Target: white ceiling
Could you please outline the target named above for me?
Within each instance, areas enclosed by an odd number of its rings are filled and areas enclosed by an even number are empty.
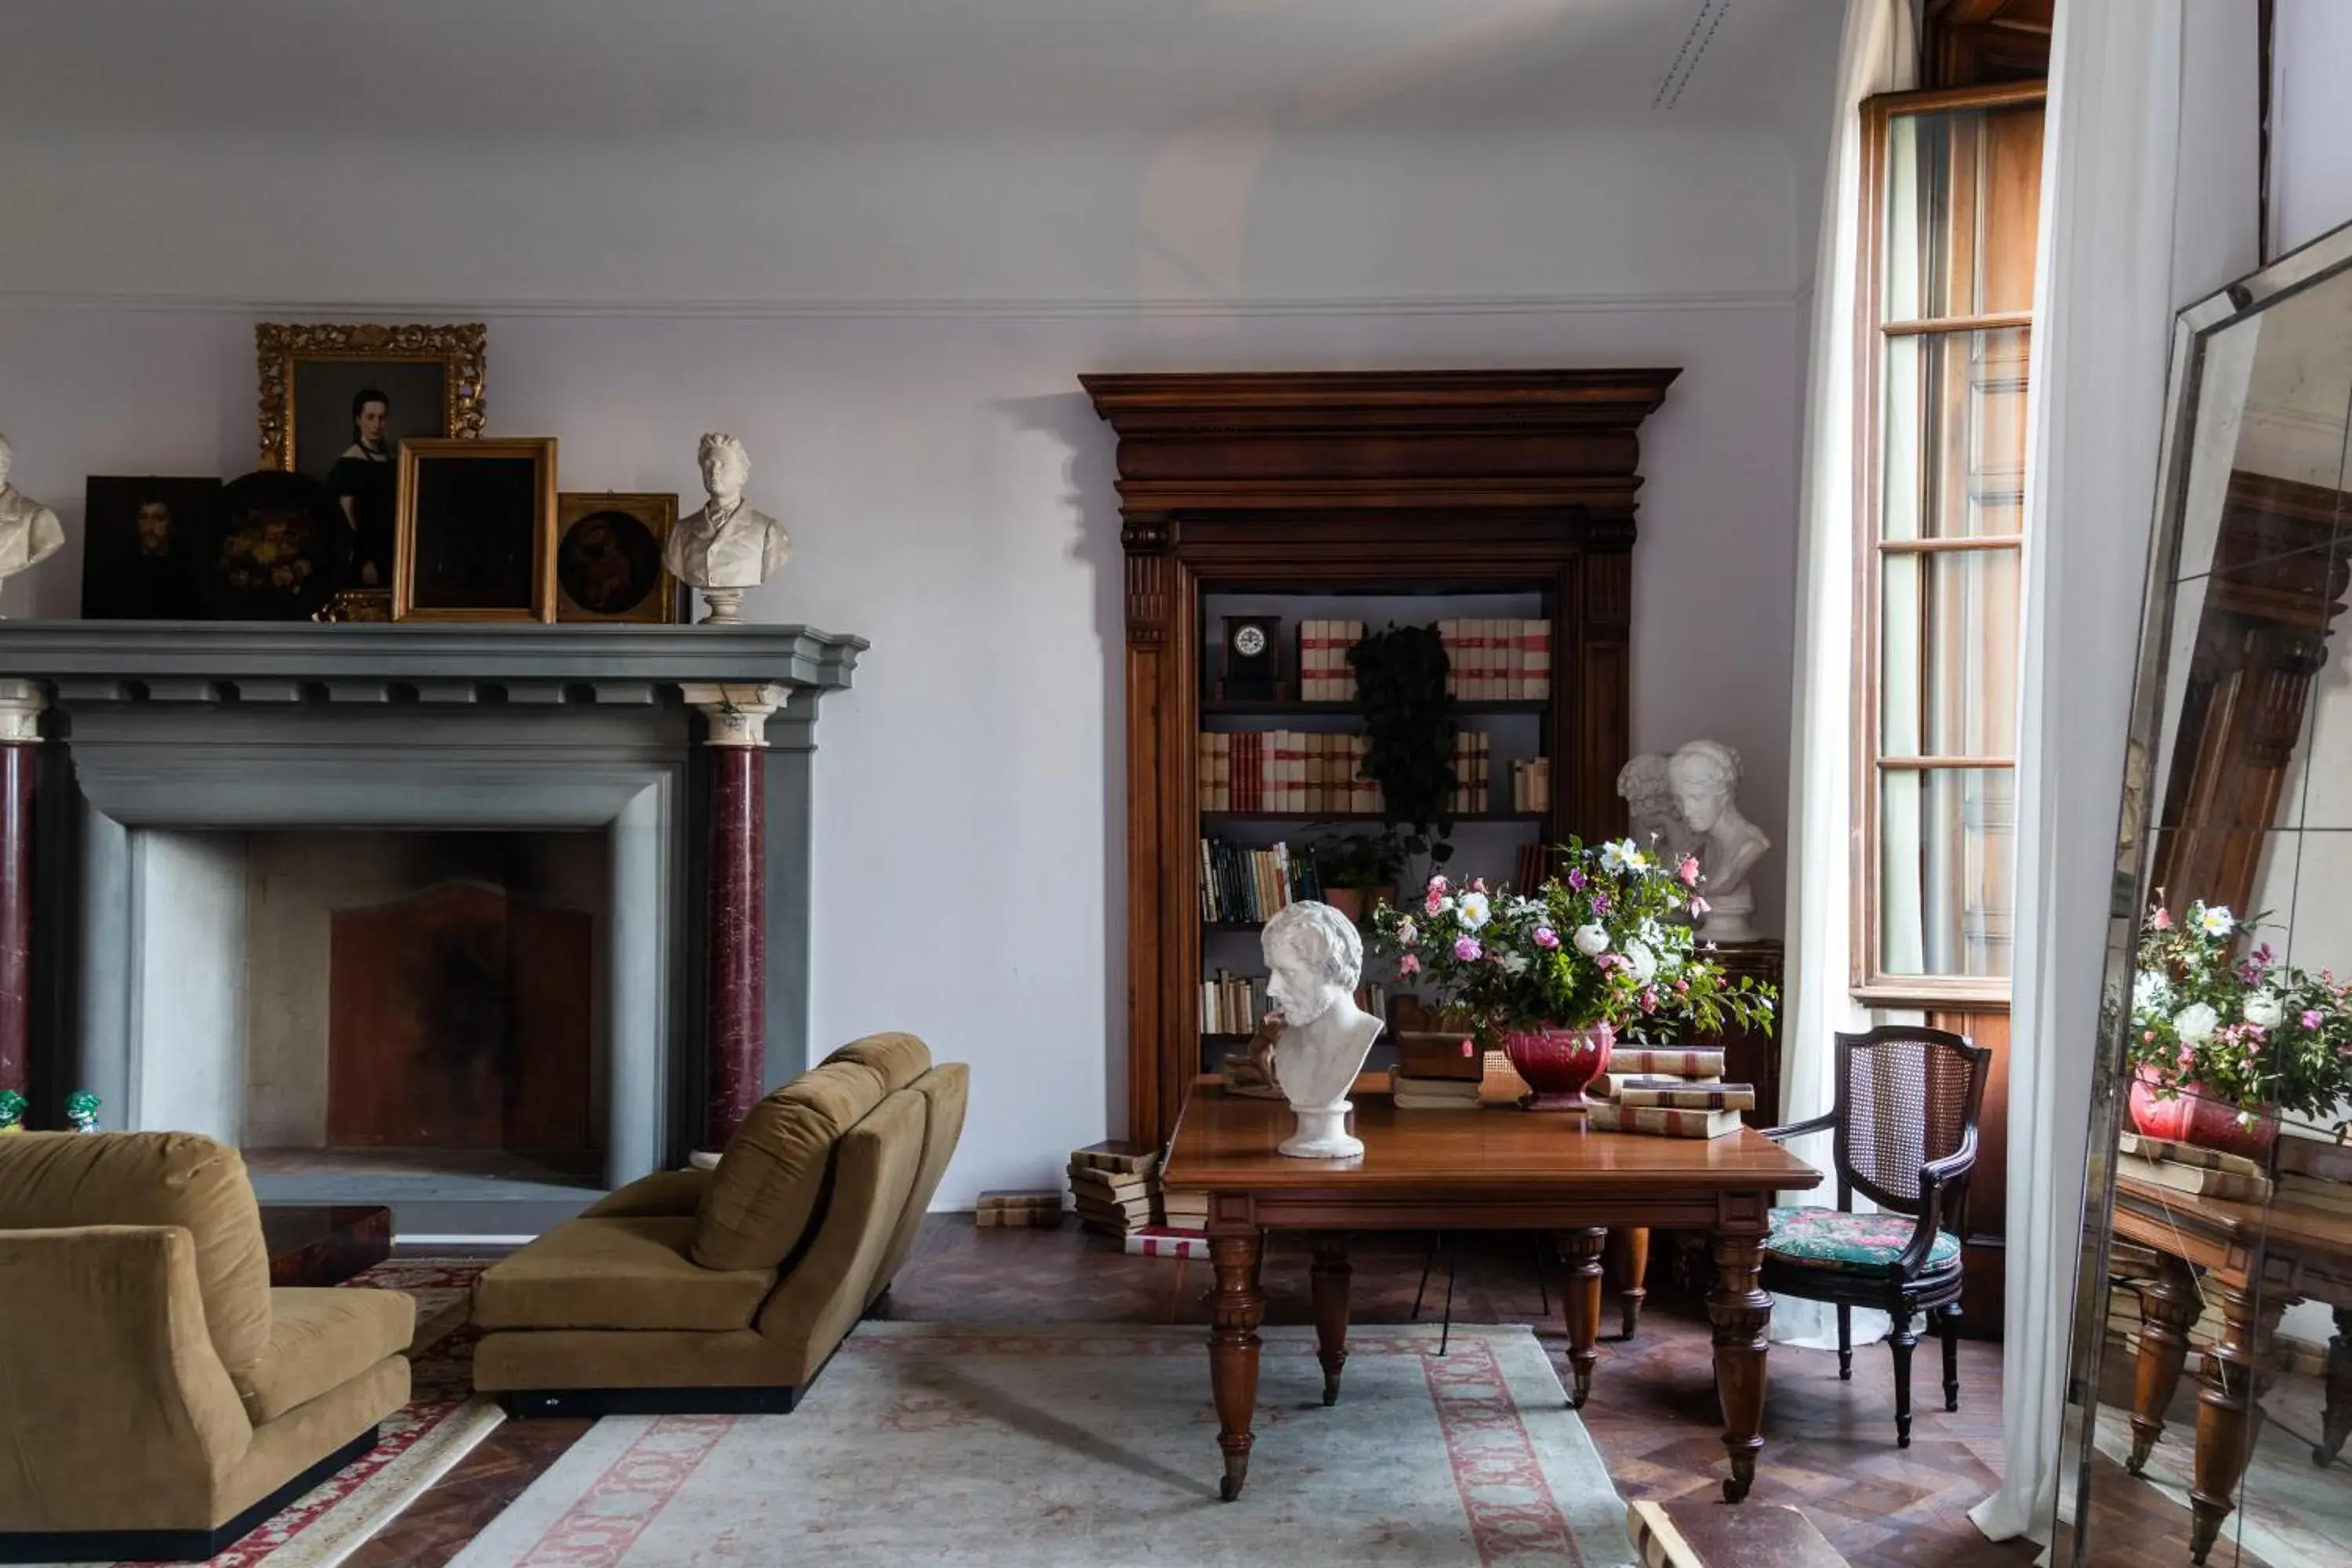
[[[1749,124],[1777,137],[1805,127],[1842,8],[1832,0],[10,0],[5,20],[0,135],[229,132],[312,138],[740,140],[1129,132],[1192,125],[1245,110],[1424,135],[1615,124]],[[1669,78],[1688,79],[1661,104]]]

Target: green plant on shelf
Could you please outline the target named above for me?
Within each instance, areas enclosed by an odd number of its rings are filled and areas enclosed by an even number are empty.
[[[1403,836],[1392,826],[1375,831],[1338,834],[1313,840],[1307,847],[1320,884],[1326,888],[1369,889],[1394,889],[1410,855]]]
[[[1435,626],[1393,626],[1366,636],[1349,651],[1348,661],[1357,678],[1359,702],[1366,717],[1367,744],[1363,770],[1382,785],[1386,821],[1404,830],[1401,841],[1409,854],[1426,855],[1433,868],[1451,858],[1453,847],[1446,839],[1455,823],[1452,804],[1459,780],[1452,758],[1457,731],[1454,700],[1446,687],[1451,663]]]

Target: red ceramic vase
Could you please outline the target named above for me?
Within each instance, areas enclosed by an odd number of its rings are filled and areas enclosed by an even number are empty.
[[[2128,1109],[2135,1130],[2148,1138],[2210,1148],[2265,1162],[2278,1135],[2278,1123],[2273,1107],[2258,1108],[2250,1124],[2241,1122],[2239,1107],[2220,1098],[2210,1098],[2200,1084],[2183,1084],[2174,1099],[2159,1098],[2154,1070],[2144,1066],[2137,1071],[2129,1089]]]
[[[1522,1109],[1531,1110],[1580,1110],[1583,1106],[1582,1092],[1588,1083],[1607,1069],[1613,1043],[1613,1029],[1604,1022],[1585,1028],[1563,1029],[1542,1025],[1531,1031],[1504,1033],[1501,1044],[1511,1065],[1529,1087],[1530,1092],[1519,1100]]]

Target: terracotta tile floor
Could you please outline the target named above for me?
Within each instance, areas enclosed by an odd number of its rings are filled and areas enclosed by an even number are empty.
[[[1766,1447],[1753,1497],[1801,1507],[1857,1568],[1981,1568],[2032,1563],[2037,1552],[2028,1542],[1988,1543],[1965,1519],[1965,1510],[1994,1488],[2000,1456],[2000,1346],[1963,1341],[1960,1355],[1961,1411],[1941,1410],[1939,1359],[1930,1341],[1916,1358],[1914,1446],[1895,1447],[1890,1356],[1877,1345],[1856,1353],[1853,1381],[1838,1381],[1833,1353],[1778,1347],[1771,1352]],[[914,1256],[877,1315],[909,1321],[1205,1323],[1206,1264],[1126,1257],[1112,1241],[1076,1230],[976,1230],[966,1214],[929,1217]],[[1650,1306],[1633,1342],[1604,1341],[1585,1420],[1625,1497],[1714,1499],[1724,1467],[1704,1310],[1674,1286],[1672,1261],[1663,1251],[1653,1259]],[[508,1422],[352,1560],[352,1568],[438,1568],[587,1428],[584,1421]],[[1490,1235],[1465,1238],[1454,1289],[1455,1321],[1535,1323],[1566,1382],[1565,1339],[1540,1310],[1532,1239]],[[2186,1563],[2186,1516],[2111,1469],[2098,1487],[2099,1563],[2158,1568]],[[1427,1248],[1423,1236],[1374,1236],[1356,1239],[1351,1317],[1365,1323],[1408,1321]],[[1276,1236],[1263,1272],[1270,1323],[1310,1322],[1305,1244]],[[1444,1296],[1444,1263],[1431,1271],[1424,1317],[1434,1321]],[[2261,1568],[2217,1549],[2214,1563]]]

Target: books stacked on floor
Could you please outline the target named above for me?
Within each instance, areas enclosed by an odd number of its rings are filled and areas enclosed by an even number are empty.
[[[1123,1238],[1123,1250],[1131,1255],[1206,1260],[1210,1256],[1208,1239],[1201,1230],[1181,1228],[1171,1226],[1148,1226],[1128,1233]]]
[[[1550,697],[1550,621],[1539,619],[1456,618],[1438,622],[1441,641],[1449,659],[1448,694],[1463,701],[1542,700]]]
[[[1279,844],[1261,849],[1203,837],[1201,846],[1201,916],[1205,921],[1262,923],[1278,910],[1301,900],[1320,900],[1324,892],[1311,850]]]
[[[1452,795],[1452,808],[1458,816],[1483,814],[1488,810],[1491,795],[1490,772],[1490,736],[1483,731],[1462,729],[1455,731],[1452,757],[1456,784]]]
[[[1162,1198],[1165,1228],[1178,1232],[1204,1233],[1208,1218],[1210,1194],[1204,1192],[1165,1192]]]
[[[2273,1185],[2263,1165],[2258,1161],[2212,1149],[2149,1138],[2129,1131],[2120,1134],[2118,1173],[2189,1194],[2236,1201],[2264,1202],[2273,1196]]]
[[[978,1197],[975,1213],[976,1227],[1025,1227],[1055,1228],[1060,1225],[1064,1209],[1063,1195],[1055,1190],[983,1191]]]
[[[1755,1108],[1756,1095],[1752,1084],[1723,1082],[1724,1054],[1721,1050],[1623,1047],[1612,1052],[1610,1071],[1596,1078],[1585,1091],[1589,1127],[1595,1131],[1618,1131],[1659,1136],[1709,1139],[1732,1134],[1742,1125],[1741,1111]]]
[[[1307,619],[1299,623],[1299,667],[1302,701],[1353,703],[1359,696],[1357,678],[1347,658],[1350,650],[1364,638],[1366,627],[1361,620]]]
[[[1264,813],[1305,816],[1380,813],[1385,799],[1380,783],[1363,773],[1368,739],[1361,734],[1280,731],[1200,731],[1195,740],[1200,809],[1205,812]]]
[[[1512,810],[1518,812],[1549,811],[1551,806],[1551,769],[1549,756],[1514,761],[1512,764]]]
[[[1073,1204],[1084,1228],[1120,1237],[1157,1223],[1159,1151],[1122,1141],[1106,1141],[1072,1152],[1067,1170]]]

